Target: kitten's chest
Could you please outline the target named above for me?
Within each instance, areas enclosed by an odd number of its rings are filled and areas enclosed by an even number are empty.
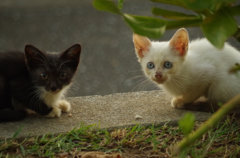
[[[55,104],[56,106],[57,101],[59,101],[63,96],[63,92],[62,90],[56,93],[46,92],[48,91],[42,90],[40,93],[39,98],[43,100],[45,104],[49,106],[50,107],[54,106]]]
[[[57,92],[51,92],[47,91],[43,88],[40,88],[38,89],[39,93],[39,98],[44,101],[44,103],[50,107],[55,106],[59,100],[62,100],[60,99],[64,98],[64,96],[67,90],[69,89],[70,85],[67,85]]]
[[[169,82],[162,85],[160,85],[160,88],[164,89],[165,92],[166,90],[166,92],[171,94],[169,95],[176,96],[177,96],[185,93],[189,91],[190,88],[189,87],[191,86],[185,83],[183,83],[179,80],[177,81],[169,81]]]
[[[186,67],[179,73],[175,75],[173,75],[171,79],[167,82],[163,84],[162,88],[164,89],[172,95],[174,96],[178,96],[184,94],[196,93],[194,92],[197,91],[205,91],[208,89],[209,85],[214,79],[213,72],[214,68],[208,65],[202,66],[201,66],[197,65],[199,66],[194,66],[186,68]]]

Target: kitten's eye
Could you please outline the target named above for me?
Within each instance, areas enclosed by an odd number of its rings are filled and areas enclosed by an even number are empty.
[[[147,65],[148,70],[149,69],[153,69],[155,66],[153,62],[148,62]]]
[[[43,80],[46,80],[48,77],[49,76],[45,73],[41,73],[40,75]]]
[[[164,68],[170,69],[171,67],[172,69],[173,64],[171,62],[167,61],[165,61],[164,64]]]
[[[59,79],[65,79],[67,77],[67,73],[63,72],[64,73],[60,73],[59,77],[61,78]]]

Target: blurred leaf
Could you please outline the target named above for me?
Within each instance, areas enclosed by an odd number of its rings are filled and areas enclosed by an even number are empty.
[[[121,14],[121,13],[118,7],[110,0],[94,0],[93,2],[93,6],[97,9],[103,11],[105,11],[117,14]]]
[[[157,2],[167,4],[179,6],[183,6],[182,1],[180,0],[150,0],[153,2]]]
[[[234,34],[233,36],[239,43],[240,41],[240,25],[239,25],[237,30]]]
[[[124,17],[132,21],[133,22],[145,27],[154,28],[162,27],[162,26],[166,25],[166,21],[158,18],[153,17],[141,16],[134,15],[128,14],[124,14]]]
[[[118,6],[119,10],[122,10],[123,6],[124,0],[118,0]]]
[[[194,125],[195,117],[192,113],[187,113],[179,120],[178,124],[179,124],[180,131],[181,130],[185,136],[189,134],[193,129]]]
[[[167,29],[174,29],[182,27],[189,27],[200,26],[203,20],[200,18],[195,18],[197,19],[180,20],[167,21]]]
[[[240,5],[236,6],[235,6],[230,9],[232,15],[240,15]]]
[[[227,4],[224,6],[228,5],[229,6],[233,6],[231,5],[237,1],[238,0],[215,0],[215,4],[219,3],[223,4]]]
[[[196,18],[196,16],[195,15],[191,15],[178,12],[167,10],[159,8],[153,8],[152,10],[152,14],[159,16],[165,17],[165,18],[177,20],[190,19]]]
[[[202,11],[202,10],[211,8],[213,1],[216,1],[214,0],[152,0],[150,1],[157,2],[167,4],[183,7],[189,9],[196,11]]]
[[[222,8],[227,6],[231,6],[236,0],[192,0],[194,1],[190,0],[183,0],[188,3],[186,3],[186,7],[195,11],[199,11],[208,10],[216,11]]]
[[[221,8],[219,7],[231,5],[232,3],[236,1],[237,0],[152,0],[150,1],[157,2],[167,4],[183,7],[187,9],[189,9],[197,12],[201,11],[210,10],[215,11],[219,9]]]
[[[125,14],[123,15],[124,19],[132,29],[135,33],[145,36],[147,36],[151,38],[158,38],[162,36],[165,31],[166,26],[166,22],[163,20],[157,18],[151,17],[142,16],[138,16],[127,14]]]
[[[186,8],[196,11],[202,11],[208,9],[212,10],[216,7],[213,6],[216,6],[217,3],[215,1],[217,0],[184,0],[184,4]]]
[[[240,64],[239,63],[235,63],[235,65],[228,71],[231,73],[237,73],[235,72],[240,71]]]
[[[218,48],[222,48],[224,46],[224,42],[237,31],[237,23],[231,13],[228,9],[229,8],[224,8],[220,10],[215,14],[206,18],[203,22],[201,28],[203,32],[203,33],[206,37],[212,44]]]

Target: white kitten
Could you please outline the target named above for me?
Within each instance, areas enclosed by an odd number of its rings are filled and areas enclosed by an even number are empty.
[[[190,44],[187,30],[181,27],[173,36],[170,41],[164,42],[159,42],[151,41],[146,37],[135,34],[133,36],[133,40],[137,56],[144,72],[147,77],[159,85],[163,89],[172,95],[173,97],[171,105],[176,108],[183,108],[185,104],[193,102],[202,96],[205,96],[212,104],[223,103],[240,93],[240,76],[235,73],[230,72],[231,68],[237,63],[240,63],[240,52],[228,44],[226,42],[223,49],[220,50],[211,45],[206,39],[193,40]]]

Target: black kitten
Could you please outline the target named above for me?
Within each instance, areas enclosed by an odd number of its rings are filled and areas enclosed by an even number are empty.
[[[24,118],[29,110],[33,111],[41,115],[45,115],[51,117],[60,117],[62,111],[66,112],[70,111],[71,107],[70,103],[65,100],[63,100],[64,94],[70,85],[73,77],[77,69],[80,57],[81,48],[80,44],[76,44],[60,54],[52,54],[43,52],[31,45],[27,45],[25,48],[25,54],[20,52],[16,52],[0,53],[0,122],[20,120]]]

